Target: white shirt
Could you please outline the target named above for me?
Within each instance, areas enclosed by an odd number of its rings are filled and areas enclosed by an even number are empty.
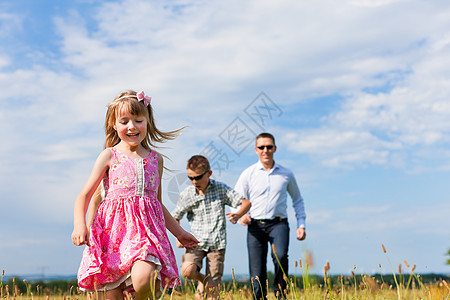
[[[236,184],[235,190],[241,194],[250,201],[252,205],[249,213],[253,219],[272,219],[278,217],[287,218],[287,192],[291,197],[297,220],[297,227],[305,228],[305,222],[306,216],[304,208],[304,202],[293,173],[288,169],[276,163],[270,171],[264,168],[261,162],[259,161],[243,171]]]

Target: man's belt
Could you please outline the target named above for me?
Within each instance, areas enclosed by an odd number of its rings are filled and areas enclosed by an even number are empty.
[[[252,218],[251,220],[261,224],[273,224],[281,222],[285,220],[287,220],[287,218],[277,217],[276,217],[272,219],[254,219]]]

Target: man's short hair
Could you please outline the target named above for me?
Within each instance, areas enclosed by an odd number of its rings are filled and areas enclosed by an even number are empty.
[[[199,169],[204,171],[202,172],[206,172],[210,170],[210,166],[209,162],[207,158],[201,155],[194,155],[188,160],[186,168],[191,170],[193,171],[197,170]]]
[[[260,138],[268,138],[272,139],[274,146],[275,144],[275,139],[273,135],[269,133],[265,132],[262,133],[261,133],[256,137],[255,141],[259,139]]]

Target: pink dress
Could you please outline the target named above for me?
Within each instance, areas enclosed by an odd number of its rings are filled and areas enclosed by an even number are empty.
[[[145,159],[131,159],[114,148],[109,148],[112,153],[111,165],[103,180],[106,196],[99,206],[93,223],[91,227],[90,246],[85,248],[78,274],[78,283],[81,288],[91,290],[111,289],[119,286],[124,282],[128,287],[130,283],[130,269],[135,261],[146,260],[155,263],[158,267],[162,287],[173,287],[180,284],[175,257],[167,235],[161,203],[157,199],[158,188],[160,183],[158,168],[158,155],[152,151]]]

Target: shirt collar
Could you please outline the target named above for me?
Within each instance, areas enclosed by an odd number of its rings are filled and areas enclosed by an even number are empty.
[[[261,162],[261,161],[258,160],[257,165],[258,169],[267,170],[265,171],[272,172],[280,166],[275,162],[277,161],[274,161],[274,164],[271,170],[268,171],[263,165]]]

